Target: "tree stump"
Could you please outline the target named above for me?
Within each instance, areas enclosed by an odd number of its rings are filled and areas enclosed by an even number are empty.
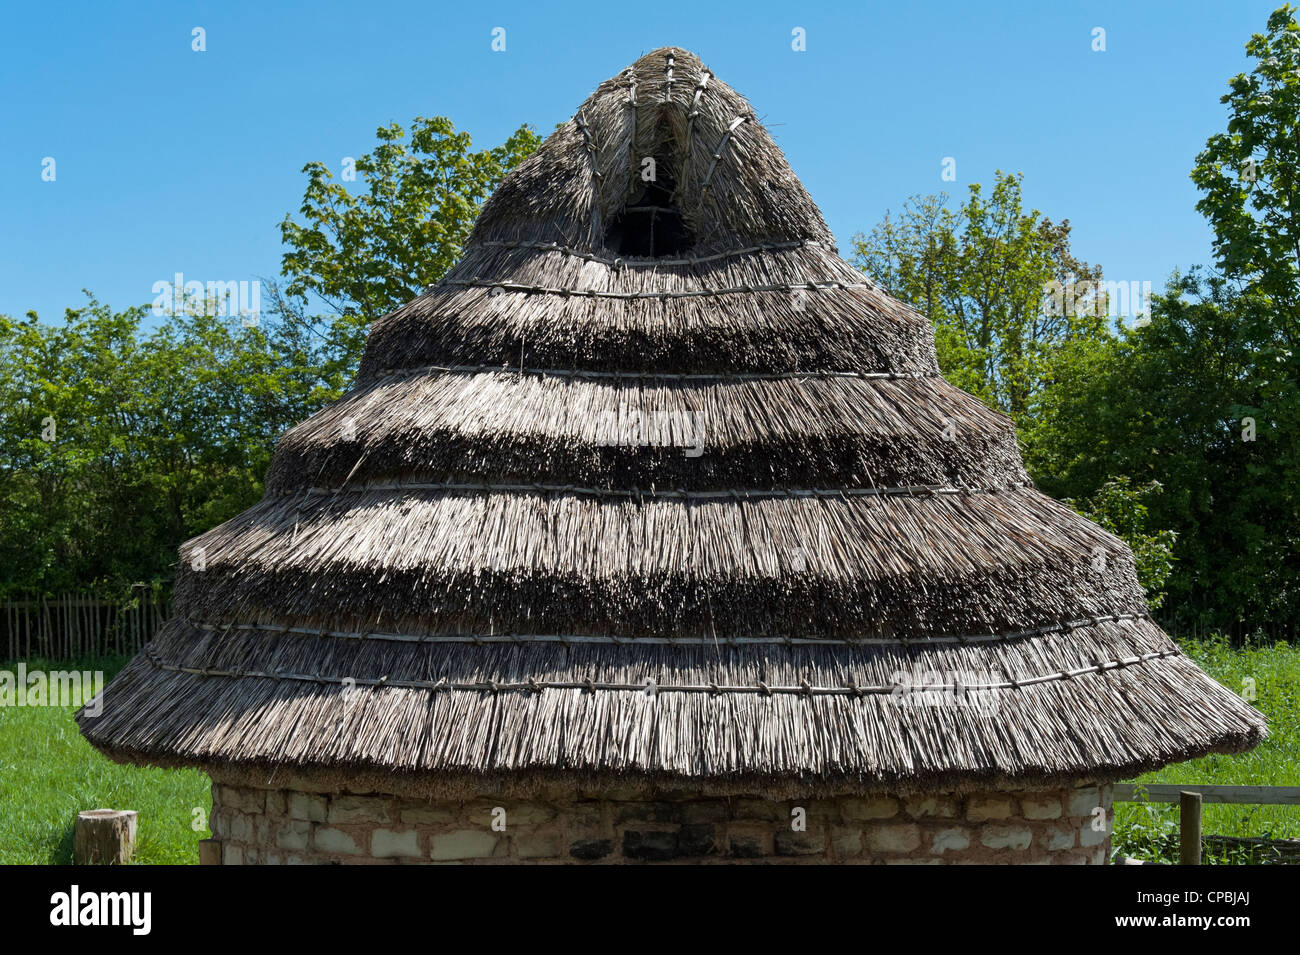
[[[115,865],[129,863],[134,853],[138,815],[137,811],[125,810],[97,809],[79,812],[75,824],[73,846],[74,863],[80,865]]]

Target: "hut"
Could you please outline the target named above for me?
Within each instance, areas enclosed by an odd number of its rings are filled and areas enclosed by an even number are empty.
[[[1033,488],[1021,463],[1012,422],[942,379],[928,322],[838,257],[824,219],[747,103],[685,50],[655,50],[604,84],[489,199],[458,265],[430,290],[374,323],[354,390],[280,439],[260,504],[183,546],[173,620],[106,688],[101,716],[78,715],[84,736],[118,761],[201,768],[213,779],[212,855],[228,863],[431,861],[464,862],[798,861],[900,863],[1102,863],[1108,854],[1112,782],[1180,759],[1250,748],[1267,733],[1261,715],[1200,671],[1151,619],[1126,545]]]

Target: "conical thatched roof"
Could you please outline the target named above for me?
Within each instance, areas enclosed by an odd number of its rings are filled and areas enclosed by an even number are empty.
[[[1198,670],[1151,620],[1125,544],[1032,488],[1021,465],[1012,423],[939,377],[930,325],[837,257],[824,220],[745,101],[683,50],[659,49],[607,82],[495,192],[458,266],[437,286],[374,324],[355,391],[286,434],[278,445],[264,502],[183,547],[174,621],[107,689],[103,716],[81,722],[94,745],[119,758],[155,763],[312,769],[487,781],[566,777],[612,781],[631,773],[694,786],[932,787],[1119,776],[1208,752],[1247,749],[1265,735],[1261,716]],[[950,688],[918,698],[896,690],[919,682]]]

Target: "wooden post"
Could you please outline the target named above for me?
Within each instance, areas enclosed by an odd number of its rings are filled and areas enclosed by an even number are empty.
[[[108,865],[125,864],[131,860],[134,853],[138,815],[137,811],[125,810],[98,809],[80,812],[77,817],[74,829],[74,863],[80,865]]]
[[[214,838],[200,840],[198,844],[199,848],[199,865],[221,865],[221,845],[220,841]]]
[[[1182,791],[1180,795],[1180,865],[1201,865],[1202,802],[1201,793]]]

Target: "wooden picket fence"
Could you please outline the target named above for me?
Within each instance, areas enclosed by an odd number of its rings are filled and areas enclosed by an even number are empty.
[[[0,615],[0,645],[7,660],[41,657],[53,659],[74,659],[107,654],[128,654],[136,652],[153,637],[170,615],[169,601],[143,595],[131,601],[113,601],[90,595],[67,594],[55,597],[5,600]]]

